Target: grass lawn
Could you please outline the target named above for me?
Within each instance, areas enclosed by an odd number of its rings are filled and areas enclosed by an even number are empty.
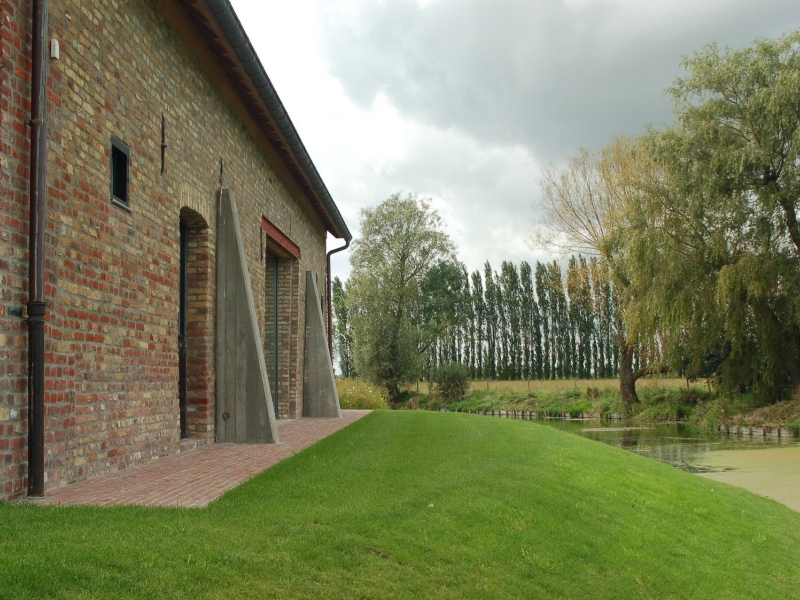
[[[86,508],[0,505],[0,597],[7,598],[596,598],[794,598],[800,583],[800,515],[774,502],[733,487],[693,476],[656,462],[535,423],[420,411],[380,411],[276,466],[204,509]]]

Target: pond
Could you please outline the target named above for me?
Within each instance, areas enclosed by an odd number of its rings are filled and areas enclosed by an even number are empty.
[[[684,424],[676,423],[637,426],[618,421],[544,419],[538,422],[636,453],[671,465],[690,472],[699,473],[720,470],[716,468],[700,466],[695,463],[701,456],[709,452],[721,450],[752,449],[800,446],[800,442],[795,438],[763,436],[728,435],[724,433],[708,432]]]

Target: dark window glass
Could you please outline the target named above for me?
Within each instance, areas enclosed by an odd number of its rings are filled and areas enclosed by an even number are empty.
[[[129,206],[128,190],[129,186],[129,149],[126,145],[116,138],[112,137],[111,160],[111,195],[112,199],[126,206]]]

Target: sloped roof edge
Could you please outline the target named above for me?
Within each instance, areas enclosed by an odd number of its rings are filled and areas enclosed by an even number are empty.
[[[311,159],[303,143],[240,22],[231,5],[229,0],[203,0],[219,26],[270,114],[279,128],[297,162],[303,170],[333,222],[337,231],[331,231],[335,236],[350,241],[352,236],[340,212]]]

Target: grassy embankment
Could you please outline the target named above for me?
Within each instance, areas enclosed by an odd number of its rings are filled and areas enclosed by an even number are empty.
[[[623,413],[617,379],[594,379],[590,380],[473,381],[465,398],[455,401],[443,402],[434,394],[428,396],[426,383],[408,387],[408,398],[400,407],[435,409],[442,405],[453,411],[498,410],[530,410],[546,416],[560,416],[566,414],[575,417],[581,414],[601,416]],[[695,414],[700,406],[707,402],[711,396],[705,385],[697,384],[687,387],[686,381],[681,379],[643,379],[636,384],[641,403],[635,408],[634,417],[644,420],[677,420],[686,419]]]
[[[435,393],[428,395],[428,383],[407,386],[407,399],[395,408],[411,408],[436,409],[442,406],[454,411],[499,410],[530,410],[545,416],[580,415],[604,416],[623,413],[617,379],[594,379],[590,380],[473,381],[465,398],[444,403]],[[800,397],[773,405],[762,406],[752,397],[746,395],[734,398],[724,398],[714,393],[706,383],[698,382],[688,385],[685,379],[669,378],[645,378],[636,382],[640,403],[633,408],[632,419],[644,422],[665,421],[688,421],[700,426],[715,428],[720,423],[757,426],[766,425],[789,427],[795,436],[800,435]]]
[[[179,509],[43,507],[0,505],[0,598],[356,598],[360,597],[515,598],[791,598],[800,585],[800,515],[776,503],[738,489],[690,475],[642,457],[529,422],[493,419],[461,414],[379,411],[260,475],[203,510]]]

